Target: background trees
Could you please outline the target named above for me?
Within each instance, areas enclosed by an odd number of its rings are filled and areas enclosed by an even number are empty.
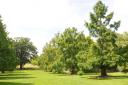
[[[4,24],[3,25],[2,21],[0,16],[0,70],[3,74],[5,71],[10,71],[15,69],[16,65],[16,57],[14,47],[12,41],[8,36],[8,33],[6,32],[6,28]]]
[[[42,69],[46,71],[52,71],[56,73],[61,73],[63,70],[63,65],[61,61],[60,62],[62,55],[62,54],[58,48],[58,41],[60,38],[60,34],[58,34],[48,43],[46,43],[45,48],[44,46],[43,51],[39,58],[39,64]]]
[[[86,36],[82,33],[84,32],[78,32],[76,28],[72,27],[74,28],[68,28],[64,30],[66,31],[62,32],[64,33],[58,34],[54,37],[50,43],[47,43],[43,50],[43,53],[41,54],[41,58],[39,62],[40,66],[43,67],[44,70],[49,71],[59,72],[59,73],[64,71],[68,71],[72,73],[70,74],[74,74],[81,70],[84,71],[79,67],[82,65],[79,64],[83,63],[82,66],[83,65],[87,62],[83,62],[82,63],[84,57],[85,61],[86,61],[86,57],[87,56],[86,54],[89,54],[89,49],[91,45],[93,42],[91,38],[89,37],[84,37]],[[85,52],[85,55],[85,56],[81,57],[83,55],[79,53],[81,53]],[[81,56],[76,56],[79,55]],[[81,62],[79,62],[80,60]],[[82,68],[84,68],[83,66]]]
[[[115,64],[116,59],[115,61],[116,57],[115,59],[116,56],[114,55],[114,51],[116,47],[116,44],[115,43],[117,38],[116,33],[115,33],[118,28],[120,25],[120,21],[116,22],[115,21],[112,25],[110,22],[113,16],[113,12],[109,14],[107,14],[107,6],[106,6],[100,1],[98,1],[94,7],[93,12],[93,14],[91,11],[90,16],[90,22],[86,23],[86,27],[87,27],[89,31],[91,36],[96,38],[97,40],[97,46],[98,54],[97,59],[99,62],[99,66],[101,70],[101,75],[102,77],[107,76],[106,70],[109,66],[113,65],[114,62]]]
[[[117,53],[119,57],[119,59],[117,63],[121,68],[120,70],[123,71],[127,72],[125,71],[127,71],[128,61],[128,33],[126,32],[122,33],[124,34],[117,34],[118,38],[116,44],[117,42],[118,48]]]
[[[36,57],[37,53],[37,49],[30,40],[29,38],[19,37],[18,37],[14,39],[14,44],[16,52],[16,54],[18,61],[19,66],[20,64],[20,69],[23,69],[23,65],[30,61],[31,58]]]
[[[70,74],[73,74],[77,72],[77,61],[76,56],[81,49],[83,49],[83,47],[85,47],[83,42],[85,42],[85,37],[83,33],[81,32],[77,32],[77,29],[75,28],[69,28],[65,29],[65,30],[61,35],[61,37],[58,43],[59,48],[63,54],[63,61],[67,70],[68,70],[72,73]]]

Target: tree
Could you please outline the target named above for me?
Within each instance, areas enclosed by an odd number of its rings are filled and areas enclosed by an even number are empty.
[[[86,56],[80,53],[87,52],[88,53],[90,47],[93,42],[93,40],[89,37],[84,37],[86,36],[82,33],[84,32],[78,32],[76,28],[72,27],[74,28],[69,28],[65,29],[65,31],[61,33],[59,33],[48,43],[47,43],[43,49],[43,53],[41,55],[39,62],[41,68],[46,71],[51,71],[57,73],[61,73],[65,71],[69,71],[71,74],[75,74],[76,72],[80,71],[80,63],[86,64],[86,62],[80,62],[82,61],[81,56],[83,56],[85,60],[87,55]],[[80,57],[79,55],[80,54]]]
[[[58,43],[57,45],[58,41],[57,43],[58,39],[60,39],[60,34],[58,34],[48,43],[46,43],[45,48],[44,46],[43,51],[39,58],[40,58],[39,63],[40,67],[44,70],[47,71],[51,71],[56,73],[60,73],[63,72],[63,65],[61,61],[60,60],[62,56],[61,51],[60,53],[60,49],[58,49]]]
[[[78,32],[76,28],[72,27],[74,28],[69,28],[65,29],[65,30],[61,35],[60,39],[58,41],[58,46],[63,55],[62,59],[61,59],[65,66],[66,70],[68,70],[72,73],[70,74],[74,74],[78,71],[77,62],[78,64],[76,56],[80,51],[84,49],[86,45],[85,40],[86,42],[85,34],[84,36],[83,32]]]
[[[117,42],[118,48],[117,53],[119,56],[118,65],[123,67],[122,71],[123,69],[124,71],[127,70],[128,62],[128,49],[127,51],[128,47],[128,33],[126,32],[122,33],[124,34],[117,34],[118,38],[116,44]]]
[[[23,69],[23,65],[31,61],[29,60],[32,59],[34,57],[36,57],[37,53],[37,48],[33,45],[32,41],[31,43],[29,38],[19,37],[18,37],[14,39],[14,43],[16,51],[16,55],[18,59],[18,62],[20,66],[20,69]]]
[[[107,6],[106,6],[100,1],[98,1],[94,7],[93,12],[90,13],[90,22],[86,22],[85,24],[89,31],[91,36],[97,39],[97,47],[96,45],[97,51],[97,59],[99,63],[98,67],[99,66],[101,70],[101,77],[103,77],[107,76],[107,74],[106,70],[109,66],[113,65],[116,61],[114,50],[116,49],[117,45],[115,44],[117,37],[115,32],[117,31],[119,26],[120,26],[120,21],[116,22],[115,21],[112,25],[110,22],[113,17],[113,12],[109,14],[107,14]]]
[[[16,65],[16,59],[14,47],[12,41],[8,36],[8,33],[6,32],[6,28],[4,24],[3,25],[2,21],[0,16],[0,70],[3,74],[5,71],[11,71],[15,69]]]

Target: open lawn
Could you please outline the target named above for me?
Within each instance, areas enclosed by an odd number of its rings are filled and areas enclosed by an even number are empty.
[[[118,73],[112,73],[108,75],[111,75],[112,77],[105,79],[101,79],[95,78],[96,74],[89,74],[81,76],[77,75],[73,75],[61,74],[54,74],[46,72],[44,72],[40,70],[26,70],[20,71],[18,70],[16,71],[3,74],[0,74],[0,85],[128,85],[128,74]]]

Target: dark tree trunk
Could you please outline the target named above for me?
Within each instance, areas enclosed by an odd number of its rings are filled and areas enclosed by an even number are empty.
[[[2,69],[1,73],[5,73],[4,69],[3,71]]]
[[[72,66],[70,70],[71,74],[72,75],[77,73],[75,66]]]
[[[71,69],[71,75],[76,74],[75,70],[73,69]]]
[[[20,70],[23,70],[23,65],[24,64],[20,63]]]
[[[107,77],[107,74],[106,69],[107,68],[103,67],[101,69],[101,77]]]

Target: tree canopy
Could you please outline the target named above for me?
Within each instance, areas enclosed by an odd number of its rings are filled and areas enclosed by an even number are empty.
[[[116,30],[117,32],[119,25],[120,27],[120,21],[115,22],[112,24],[110,23],[113,17],[113,14],[115,13],[112,12],[108,14],[107,13],[107,6],[106,6],[100,1],[98,1],[94,7],[93,10],[94,11],[90,13],[90,22],[86,22],[86,24],[85,24],[89,31],[91,36],[96,38],[97,40],[97,47],[96,45],[97,52],[98,56],[97,54],[97,59],[99,63],[99,66],[101,70],[101,75],[102,77],[107,76],[106,70],[111,64],[112,66],[114,62],[115,63],[117,58],[114,57],[116,57],[114,51],[116,48],[117,47],[116,42],[117,37],[116,34]]]
[[[14,46],[12,42],[12,39],[8,37],[8,33],[6,31],[6,27],[2,22],[1,16],[0,19],[0,70],[3,74],[5,71],[14,70],[16,66],[16,58],[15,53]]]
[[[72,27],[74,28],[70,28],[64,29],[66,30],[62,33],[57,34],[55,37],[56,38],[53,38],[51,42],[47,44],[46,45],[43,50],[43,52],[41,56],[41,61],[39,62],[43,62],[39,64],[44,67],[42,68],[48,71],[51,70],[49,71],[54,71],[56,72],[60,71],[58,72],[68,71],[72,74],[78,73],[77,72],[82,69],[79,68],[80,62],[78,62],[80,59],[81,61],[81,56],[76,56],[81,54],[78,52],[82,52],[81,53],[85,51],[88,52],[89,47],[90,47],[93,42],[93,40],[89,37],[85,37],[84,33],[82,32],[78,32],[76,28]],[[85,62],[81,62],[82,63],[86,64],[85,63]],[[84,56],[85,58],[87,57],[85,56]]]
[[[28,63],[29,61],[30,63],[30,59],[34,57],[36,57],[37,53],[37,49],[30,40],[29,38],[22,37],[18,37],[14,39],[14,44],[16,52],[16,55],[18,60],[19,66],[20,64],[20,69],[22,69],[24,64]]]

